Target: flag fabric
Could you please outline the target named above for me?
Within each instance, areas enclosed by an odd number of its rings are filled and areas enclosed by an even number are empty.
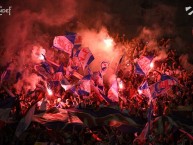
[[[143,95],[150,99],[152,99],[150,90],[148,84],[148,83],[149,82],[145,81],[138,87],[138,91],[140,95],[142,94]]]
[[[27,111],[27,112],[25,116],[22,118],[18,124],[18,125],[15,132],[15,136],[19,138],[20,135],[27,129],[30,124],[32,120],[33,115],[35,111],[36,103]]]
[[[81,81],[80,79],[80,86],[79,84],[78,94],[82,96],[88,96],[90,94],[91,90],[91,81],[90,83],[91,79],[91,75],[87,75],[83,77]]]
[[[73,41],[72,39],[73,37],[68,36],[70,37],[62,36],[56,36],[53,41],[53,47],[55,47],[55,48],[65,52],[69,54],[71,54],[73,46],[73,42],[72,44]]]
[[[135,71],[137,74],[146,75],[149,73],[150,69],[151,69],[150,64],[153,58],[152,58],[145,56],[141,56],[137,61],[137,63],[135,65]]]
[[[41,66],[44,68],[47,73],[51,73],[50,66],[47,62],[41,62]]]
[[[74,109],[66,109],[56,108],[52,108],[48,110],[46,110],[46,112],[33,115],[32,120],[32,122],[37,122],[45,126],[50,129],[54,129],[59,128],[65,129],[69,127],[71,125],[79,125],[83,126],[83,123],[77,116],[70,112],[74,112]]]
[[[92,75],[92,80],[94,81],[94,85],[98,87],[99,91],[104,93],[104,87],[103,80],[103,76],[100,71],[95,71],[97,72],[93,72]]]
[[[120,64],[122,63],[124,56],[123,54],[119,61],[117,65],[116,74],[116,76],[119,71],[120,69]]]
[[[77,50],[76,56],[77,55],[80,62],[83,68],[83,70],[94,60],[94,56],[93,55],[89,49],[88,47],[83,47],[85,48],[81,48],[78,52]]]
[[[73,55],[71,56],[73,57],[69,58],[69,60],[66,70],[66,76],[68,77],[72,75],[73,73],[78,71],[81,66],[81,65],[77,56]]]
[[[63,87],[65,91],[70,90],[68,89],[72,88],[72,86],[68,81],[66,78],[63,78],[60,83],[61,83],[62,89]]]
[[[97,94],[98,98],[100,101],[104,100],[108,103],[111,103],[111,100],[106,96],[105,91],[104,85],[103,82],[103,77],[100,71],[96,71],[98,72],[93,72],[92,75],[92,81],[93,83],[91,84],[92,88],[93,91]]]
[[[108,92],[108,98],[113,102],[118,102],[119,100],[118,93],[118,89],[117,80],[115,80],[112,84]]]
[[[85,125],[92,128],[93,127],[106,125],[108,126],[112,126],[118,128],[119,128],[124,125],[128,126],[137,127],[135,128],[139,127],[139,124],[138,124],[131,118],[130,117],[123,114],[117,110],[110,108],[102,108],[98,111],[94,110],[79,109],[73,112],[72,113],[77,116]]]
[[[58,68],[56,72],[53,74],[53,78],[52,81],[60,82],[63,78],[64,68],[64,64],[62,63]]]
[[[75,47],[79,45],[81,45],[82,41],[82,37],[78,34],[73,32],[66,32],[65,35],[68,40],[75,45]]]
[[[10,112],[15,102],[15,97],[9,97],[4,100],[0,101],[0,120],[6,122],[8,120]]]
[[[148,120],[148,135],[150,131],[150,124],[152,116],[153,110],[153,104],[151,99],[150,104],[148,110],[147,118]]]
[[[154,98],[159,95],[167,92],[172,86],[177,84],[179,82],[174,78],[165,74],[162,74],[161,77],[160,81],[157,82],[149,86],[152,97]]]

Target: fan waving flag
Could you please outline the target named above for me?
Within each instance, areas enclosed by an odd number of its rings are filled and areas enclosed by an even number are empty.
[[[65,37],[66,35],[66,38],[74,44],[74,48],[78,48],[76,47],[81,46],[82,41],[82,38],[79,34],[72,32],[66,32]]]
[[[71,54],[73,46],[74,46],[72,42],[73,41],[70,41],[67,37],[63,36],[57,36],[54,38],[53,45],[54,47],[69,54]]]
[[[113,102],[118,102],[119,101],[118,94],[118,89],[117,80],[115,80],[112,85],[108,92],[108,98]]]
[[[147,75],[149,72],[151,68],[150,66],[151,62],[151,61],[154,59],[146,56],[141,56],[138,60],[136,64],[135,65],[135,70],[137,74]]]
[[[152,98],[151,95],[150,88],[149,90],[148,82],[146,81],[144,82],[138,87],[138,91],[140,95],[142,94],[150,99]]]
[[[78,58],[84,70],[86,67],[87,66],[94,60],[94,57],[88,47],[85,47],[83,48],[79,51],[77,53]]]
[[[91,75],[87,75],[83,77],[82,80],[80,80],[81,85],[80,83],[80,89],[78,90],[78,94],[84,96],[88,96],[90,94],[91,90],[91,84],[90,79],[91,81]]]
[[[165,74],[162,74],[161,76],[161,80],[155,83],[150,86],[150,90],[153,98],[155,98],[155,97],[168,91],[172,86],[177,84],[179,82],[174,78]]]

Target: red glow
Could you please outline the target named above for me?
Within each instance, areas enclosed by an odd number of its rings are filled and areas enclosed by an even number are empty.
[[[105,37],[104,42],[107,48],[108,47],[112,47],[113,45],[113,39],[111,38],[106,38]]]

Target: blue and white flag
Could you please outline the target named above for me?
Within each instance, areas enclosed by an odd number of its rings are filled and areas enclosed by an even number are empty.
[[[113,102],[118,102],[119,101],[118,92],[118,87],[117,80],[115,80],[112,84],[112,85],[109,90],[108,93],[108,98]]]
[[[80,85],[78,90],[78,94],[84,96],[88,96],[90,94],[91,90],[91,75],[87,75],[83,77],[81,81],[80,79]]]
[[[135,65],[135,72],[138,74],[147,75],[149,72],[151,68],[150,65],[152,60],[153,60],[152,56],[151,58],[146,56],[141,56],[138,60],[136,64]]]
[[[153,98],[155,98],[155,97],[168,91],[172,86],[177,84],[179,82],[175,79],[177,78],[174,78],[165,74],[162,74],[161,76],[161,80],[155,83],[150,86],[149,85],[151,93]]]
[[[75,48],[81,45],[82,41],[82,37],[78,34],[73,32],[66,32],[66,34],[65,35],[68,40],[72,43],[73,43]]]
[[[143,95],[150,99],[152,98],[151,95],[150,88],[149,90],[148,82],[146,81],[142,83],[138,88],[138,93],[141,95]]]
[[[62,63],[58,68],[54,75],[53,76],[53,81],[61,81],[63,78],[64,68],[64,64]]]
[[[54,47],[71,55],[72,49],[74,46],[72,42],[73,41],[71,41],[65,36],[56,36],[53,41],[53,47]]]
[[[55,87],[59,85],[60,85],[60,81],[64,78],[63,72],[64,74],[64,64],[63,63],[58,67],[57,71],[53,74],[52,78],[48,83],[48,84],[50,88]]]
[[[72,88],[72,86],[68,81],[66,78],[63,78],[61,81],[61,85],[64,90],[66,91]]]
[[[81,64],[83,68],[83,70],[94,60],[94,56],[93,55],[89,49],[88,47],[85,47],[81,49],[76,53]]]

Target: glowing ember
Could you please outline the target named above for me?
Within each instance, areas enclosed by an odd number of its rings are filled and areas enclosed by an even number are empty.
[[[41,54],[40,56],[39,54],[39,58],[38,56],[39,60],[44,60],[44,56]]]
[[[141,89],[140,91],[139,89],[138,92],[141,96],[142,92]]]
[[[121,80],[119,83],[119,89],[123,89],[124,87],[123,82]]]
[[[47,88],[47,92],[49,96],[53,95],[53,93],[51,89]]]
[[[150,68],[153,68],[154,67],[154,63],[152,61],[150,64]]]
[[[108,47],[114,46],[113,45],[113,39],[109,38],[105,38],[104,41],[105,45]]]

